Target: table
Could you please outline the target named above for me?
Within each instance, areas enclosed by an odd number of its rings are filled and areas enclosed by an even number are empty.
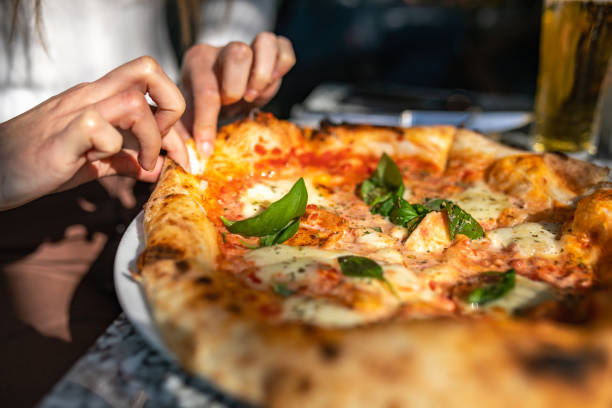
[[[122,313],[89,350],[70,370],[40,403],[39,408],[52,408],[81,407],[96,408],[119,407],[176,407],[233,408],[246,408],[250,405],[235,400],[223,394],[211,384],[187,373],[150,346],[146,340],[137,332]]]

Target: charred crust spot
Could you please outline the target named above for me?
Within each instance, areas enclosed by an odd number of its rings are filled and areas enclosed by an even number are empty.
[[[296,389],[298,393],[302,393],[303,394],[307,393],[311,391],[313,386],[312,381],[309,376],[305,375],[299,378],[296,385]]]
[[[319,351],[322,359],[328,362],[332,362],[337,360],[340,356],[341,352],[341,348],[338,344],[329,342],[324,342],[319,344]]]
[[[532,353],[520,356],[521,362],[526,371],[535,376],[541,376],[546,375],[554,377],[565,382],[577,385],[581,382],[586,381],[589,374],[593,371],[603,369],[607,364],[607,355],[605,351],[600,349],[587,347],[578,349],[570,350],[560,348],[554,345],[542,345],[539,350]]]
[[[181,261],[177,261],[175,264],[176,267],[179,272],[183,273],[189,270],[190,268],[190,264],[188,261],[184,260],[179,260]]]
[[[209,292],[204,294],[204,298],[209,301],[213,302],[218,300],[221,298],[221,294],[217,292]]]
[[[232,303],[231,303],[226,306],[226,310],[234,314],[240,314],[242,310],[240,306],[236,304]]]
[[[205,285],[210,285],[214,282],[213,281],[210,277],[206,276],[200,276],[196,281],[197,283]]]
[[[141,264],[144,265],[160,260],[172,259],[176,259],[180,258],[184,255],[184,251],[167,245],[159,245],[151,246],[144,251],[141,257]]]

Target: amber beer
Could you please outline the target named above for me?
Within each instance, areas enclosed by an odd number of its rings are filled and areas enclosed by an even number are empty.
[[[542,21],[540,64],[535,108],[536,116],[533,131],[535,151],[558,151],[582,154],[595,154],[601,111],[602,96],[612,77],[612,0],[545,0]]]

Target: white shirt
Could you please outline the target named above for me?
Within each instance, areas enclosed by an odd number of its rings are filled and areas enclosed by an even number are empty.
[[[150,55],[158,61],[171,79],[178,80],[178,65],[169,38],[166,21],[164,0],[49,0],[42,3],[41,28],[44,45],[35,30],[33,1],[20,1],[21,30],[17,31],[10,47],[8,41],[11,12],[7,10],[0,10],[0,23],[4,26],[0,31],[0,123],[31,108],[45,100],[79,83],[93,81],[120,65],[142,55]],[[270,29],[273,25],[276,8],[276,0],[241,0],[230,2],[223,0],[210,0],[202,3],[202,28],[198,36],[198,41],[205,41],[215,45],[224,45],[233,39],[250,43],[257,32]]]

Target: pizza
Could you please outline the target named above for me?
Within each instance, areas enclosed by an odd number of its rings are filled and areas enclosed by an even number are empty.
[[[137,274],[162,339],[186,370],[205,378],[238,399],[258,406],[289,407],[527,406],[608,406],[612,403],[612,215],[612,184],[608,183],[608,169],[559,154],[536,154],[507,147],[469,130],[446,126],[400,128],[324,123],[317,129],[301,128],[263,112],[220,129],[211,158],[202,161],[191,148],[192,174],[169,159],[144,211],[145,248],[139,258]]]

